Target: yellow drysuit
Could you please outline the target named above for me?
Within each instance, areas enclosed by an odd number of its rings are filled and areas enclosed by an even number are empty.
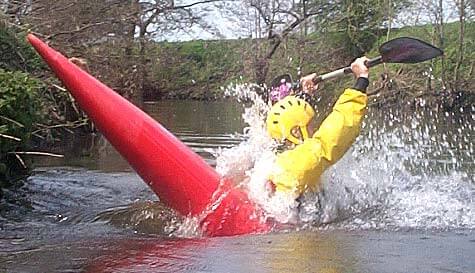
[[[350,147],[355,140],[359,133],[362,119],[366,112],[367,100],[367,94],[354,89],[348,88],[344,92],[339,98],[328,117],[323,121],[320,127],[311,138],[306,139],[302,144],[297,145],[294,149],[285,151],[278,155],[274,164],[273,173],[269,176],[269,180],[275,185],[276,191],[283,191],[295,194],[296,197],[308,189],[314,191],[318,190],[320,185],[320,177],[325,170],[340,159]]]

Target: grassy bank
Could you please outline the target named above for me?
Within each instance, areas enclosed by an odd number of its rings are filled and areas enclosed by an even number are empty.
[[[243,40],[207,41],[195,41],[179,43],[160,43],[151,45],[153,49],[146,84],[146,99],[175,98],[208,99],[221,97],[219,86],[225,86],[230,82],[242,79],[249,82],[253,81],[254,59],[257,41]],[[373,74],[375,83],[370,92],[381,94],[381,90],[388,92],[397,88],[408,91],[413,97],[428,96],[436,96],[458,92],[470,95],[473,91],[473,73],[475,45],[475,23],[471,22],[465,24],[465,38],[463,50],[463,59],[459,62],[459,23],[455,22],[445,25],[443,46],[434,36],[432,25],[400,28],[389,31],[389,39],[404,36],[415,37],[441,47],[445,52],[445,57],[418,64],[404,65],[391,64],[375,68]],[[309,35],[306,48],[299,47],[299,40],[291,37],[279,49],[272,60],[268,76],[268,82],[275,76],[284,73],[290,73],[296,78],[300,59],[303,74],[313,72],[324,73],[348,64],[355,57],[343,43],[342,36],[337,33]],[[388,38],[386,29],[375,34],[380,35],[367,55],[372,56],[379,55],[377,49]],[[326,84],[328,88],[336,88],[346,84],[349,79],[343,79]],[[386,75],[384,81],[379,75]]]

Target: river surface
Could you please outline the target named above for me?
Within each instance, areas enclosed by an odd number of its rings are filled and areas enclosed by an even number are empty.
[[[86,138],[72,137],[52,150],[65,154],[64,158],[37,158],[34,172],[23,187],[7,192],[8,200],[1,203],[0,218],[0,272],[376,272],[475,272],[475,238],[474,109],[460,109],[452,113],[427,109],[404,109],[391,107],[382,109],[370,108],[360,137],[346,156],[324,175],[324,195],[309,198],[299,213],[303,223],[266,234],[216,238],[202,238],[193,223],[176,215],[162,206],[154,194],[111,146],[100,135]],[[231,100],[223,102],[165,101],[147,103],[144,109],[223,174],[238,177],[252,176],[259,172],[260,156],[269,151],[268,140],[262,130],[262,110],[255,106]]]

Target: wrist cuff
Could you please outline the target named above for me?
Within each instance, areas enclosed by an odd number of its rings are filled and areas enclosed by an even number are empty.
[[[360,77],[359,77],[356,82],[354,86],[353,85],[353,89],[360,91],[365,93],[369,84],[369,82],[368,78]]]

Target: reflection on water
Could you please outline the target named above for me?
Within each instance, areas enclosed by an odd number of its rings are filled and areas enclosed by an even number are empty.
[[[353,272],[356,268],[354,264],[357,260],[356,254],[352,246],[348,244],[348,240],[341,241],[340,235],[330,236],[323,234],[296,233],[292,234],[286,234],[262,236],[242,236],[238,240],[234,238],[214,239],[190,239],[186,240],[174,239],[164,241],[160,240],[134,239],[120,243],[111,256],[104,256],[97,259],[87,268],[86,272],[220,272],[319,272],[324,273]],[[222,253],[229,254],[223,259]]]
[[[473,240],[469,241],[471,234],[437,233],[418,233],[408,232],[404,233],[348,232],[323,232],[317,233],[309,231],[263,235],[243,236],[224,238],[194,238],[188,239],[130,235],[93,238],[83,238],[79,240],[53,240],[35,249],[17,251],[8,255],[0,255],[0,268],[8,272],[188,272],[280,272],[284,273],[303,272],[330,273],[359,272],[377,273],[434,272],[471,272],[475,265],[473,258]]]
[[[242,118],[243,106],[233,101],[210,102],[173,100],[171,101],[147,102],[145,106],[145,111],[206,160],[211,165],[216,166],[214,154],[216,149],[234,147],[245,139],[242,133],[244,126],[244,122]],[[65,155],[65,158],[43,158],[37,162],[37,166],[77,166],[109,172],[120,171],[132,171],[129,165],[111,145],[100,135],[77,136],[69,135],[65,142],[49,148],[53,151]]]
[[[242,133],[245,124],[242,118],[243,106],[233,101],[222,101],[213,103],[197,101],[160,101],[158,102],[149,102],[146,106],[146,111],[166,128],[173,132],[176,136],[204,158],[210,164],[215,166],[216,162],[213,153],[218,148],[229,148],[235,146],[244,140]]]
[[[474,108],[454,115],[426,110],[410,111],[398,109],[370,109],[361,136],[351,151],[325,175],[325,194],[317,207],[313,199],[304,208],[302,218],[308,217],[307,224],[271,234],[222,238],[201,238],[194,225],[163,207],[155,196],[102,136],[74,138],[55,148],[55,152],[64,152],[65,158],[43,158],[24,187],[18,191],[14,201],[0,203],[0,272],[280,272],[469,272],[475,265],[471,256],[475,250],[474,163]],[[263,109],[248,110],[242,119],[243,106],[235,102],[162,101],[147,104],[145,110],[212,164],[234,177],[245,177],[254,163],[270,147],[264,145],[268,140],[257,121]],[[255,119],[254,128],[244,122]]]

